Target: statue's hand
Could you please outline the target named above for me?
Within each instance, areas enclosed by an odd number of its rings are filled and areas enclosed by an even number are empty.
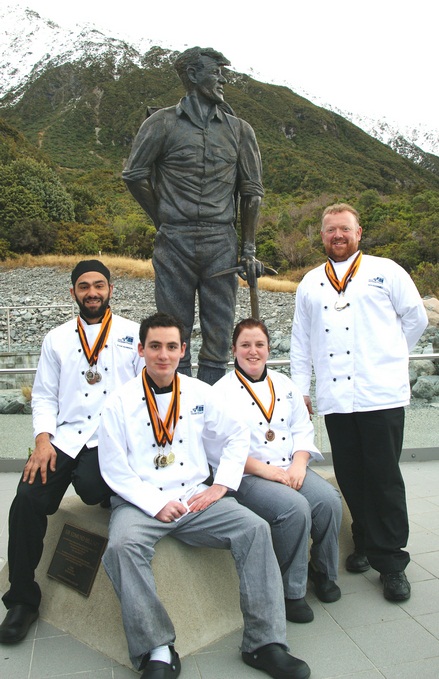
[[[263,264],[253,256],[245,256],[243,255],[240,260],[239,265],[244,269],[238,274],[243,280],[247,281],[250,287],[256,287],[257,283],[257,279],[263,274]]]

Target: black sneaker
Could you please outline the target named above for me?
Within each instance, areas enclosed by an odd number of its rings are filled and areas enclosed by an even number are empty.
[[[383,584],[383,594],[386,599],[392,601],[404,601],[409,599],[411,594],[411,587],[406,576],[404,571],[403,571],[384,574],[380,574],[380,579]]]

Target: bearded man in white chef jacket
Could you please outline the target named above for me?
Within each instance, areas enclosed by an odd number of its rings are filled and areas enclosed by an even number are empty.
[[[76,492],[86,504],[109,503],[110,490],[101,477],[97,451],[100,414],[107,396],[116,388],[140,372],[142,363],[137,351],[139,324],[113,314],[109,305],[113,290],[109,270],[100,260],[83,260],[78,263],[71,274],[72,287],[69,292],[81,311],[77,317],[50,331],[44,339],[32,393],[32,407],[35,448],[26,465],[10,510],[8,556],[10,588],[2,598],[8,612],[0,628],[0,643],[12,644],[22,640],[37,617],[42,592],[35,578],[35,572],[41,557],[48,516],[55,513],[70,483],[74,485]]]
[[[410,276],[392,260],[363,254],[359,249],[362,232],[357,211],[350,205],[341,203],[329,206],[323,211],[321,235],[328,258],[327,262],[306,274],[297,290],[291,342],[291,376],[304,396],[309,412],[313,412],[309,394],[312,366],[315,370],[317,407],[320,415],[324,415],[331,446],[336,479],[351,511],[354,552],[347,557],[346,567],[349,572],[363,572],[372,567],[380,573],[385,598],[391,601],[402,601],[409,598],[411,589],[404,570],[411,559],[405,548],[408,538],[408,519],[404,484],[399,465],[403,439],[405,406],[409,404],[410,390],[408,371],[409,354],[427,326],[427,316],[420,296]]]

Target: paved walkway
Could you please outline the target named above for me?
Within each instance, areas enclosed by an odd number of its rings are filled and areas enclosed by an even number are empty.
[[[407,487],[411,531],[409,544],[412,560],[407,569],[407,574],[412,584],[412,597],[407,603],[395,604],[384,600],[376,571],[358,575],[346,573],[341,563],[339,581],[343,595],[340,601],[332,604],[321,604],[310,590],[307,598],[315,613],[315,620],[309,625],[288,624],[288,635],[292,653],[305,659],[311,667],[313,679],[439,679],[439,461],[403,462],[402,467]],[[68,635],[39,620],[26,640],[15,646],[0,646],[0,676],[4,679],[128,679],[140,676],[129,669],[122,667]],[[195,654],[183,659],[181,679],[256,679],[267,675],[247,667],[241,661],[238,649],[241,635],[237,632]],[[18,480],[18,473],[0,473],[0,568],[6,557],[8,509]]]

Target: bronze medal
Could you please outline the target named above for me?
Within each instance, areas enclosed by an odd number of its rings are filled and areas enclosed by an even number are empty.
[[[275,438],[275,432],[272,430],[270,429],[269,428],[265,434],[265,437],[268,442],[269,442],[273,441]]]

